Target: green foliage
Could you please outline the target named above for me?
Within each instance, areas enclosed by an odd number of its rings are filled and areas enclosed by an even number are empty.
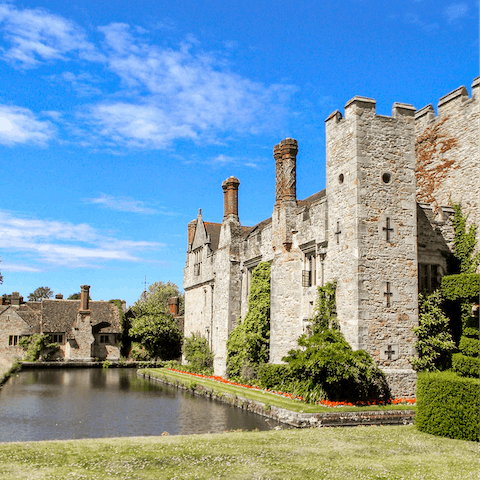
[[[147,302],[135,305],[135,316],[132,320],[129,335],[141,344],[149,358],[159,358],[163,360],[168,360],[177,358],[180,356],[182,340],[182,334],[177,322],[171,314],[167,313],[166,306]]]
[[[292,377],[307,384],[308,389],[314,389],[320,386],[329,400],[345,400],[354,401],[389,397],[388,389],[383,372],[378,368],[370,355],[364,350],[353,351],[339,330],[325,329],[310,336],[303,334],[297,342],[302,349],[292,350],[282,360],[288,363],[291,371]]]
[[[196,373],[211,374],[213,365],[213,354],[210,350],[207,339],[199,335],[193,334],[189,337],[185,337],[183,345],[183,354],[185,358],[189,363],[189,371],[193,371]]]
[[[450,300],[461,300],[466,299],[473,300],[478,298],[480,289],[480,274],[476,273],[463,273],[460,274],[444,276],[441,282],[441,291],[444,298]]]
[[[28,299],[28,301],[39,301],[43,299],[47,299],[52,297],[53,295],[53,291],[48,287],[38,287],[34,292],[29,294]]]
[[[474,357],[479,357],[479,350],[480,342],[478,338],[469,338],[465,336],[462,336],[459,343],[459,352],[467,356]]]
[[[244,321],[239,320],[238,324],[229,336],[227,343],[227,362],[228,374],[230,378],[252,378],[259,364],[268,362],[269,356],[270,322],[270,263],[261,261],[253,270],[248,305],[248,311]]]
[[[138,306],[143,303],[152,303],[161,304],[166,306],[170,297],[179,297],[179,315],[183,315],[184,311],[184,293],[181,293],[178,287],[175,283],[168,281],[169,282],[158,281],[148,286],[148,291],[144,292],[134,306]]]
[[[103,369],[107,369],[113,364],[107,359],[102,362],[102,367]]]
[[[282,387],[291,381],[291,372],[290,368],[288,364],[263,364],[259,366],[257,373],[257,383],[259,387],[272,389],[273,388],[281,390],[286,390]]]
[[[136,342],[132,342],[131,345],[131,349],[129,355],[133,360],[138,361],[150,361],[152,357],[150,355],[146,350],[140,343]]]
[[[77,293],[71,294],[68,298],[68,300],[80,300],[81,298],[81,293],[79,292]],[[89,294],[89,298],[90,302],[92,300]]]
[[[29,362],[35,362],[39,360],[41,356],[47,361],[59,350],[59,345],[56,343],[47,343],[49,339],[49,336],[44,334],[32,334],[34,335],[22,337],[19,341],[19,346],[21,346],[25,352],[24,355],[23,360]]]
[[[332,282],[328,282],[326,285],[317,287],[317,296],[314,313],[311,322],[312,333],[328,328],[333,328],[338,329],[339,327],[336,314],[336,281]]]
[[[474,327],[465,327],[463,331],[463,336],[471,338],[475,338],[479,337],[479,329]]]
[[[480,381],[476,379],[460,377],[452,372],[424,372],[418,375],[417,386],[417,404],[415,420],[415,426],[421,431],[434,435],[464,440],[479,441],[479,430],[480,426],[478,413]]]
[[[442,308],[442,298],[440,292],[438,291],[428,295],[419,294],[419,326],[412,328],[417,337],[416,348],[419,355],[410,359],[413,366],[417,371],[436,371],[448,368],[450,361],[450,353],[456,348],[448,328],[449,321],[443,312]]]
[[[181,348],[183,337],[177,322],[174,318],[167,310],[168,299],[172,296],[179,296],[179,291],[177,286],[173,283],[156,282],[152,285],[150,285],[148,293],[140,298],[134,305],[133,310],[134,315],[131,321],[129,332],[130,337],[136,342],[140,343],[142,348],[132,344],[132,356],[137,355],[137,361],[141,357],[147,359],[159,358],[163,360],[169,360],[179,358],[181,352]]]
[[[480,358],[477,357],[467,356],[461,353],[456,353],[452,355],[452,370],[458,374],[463,377],[467,377],[478,378],[480,375]]]
[[[480,251],[475,253],[476,247],[476,235],[477,225],[471,224],[467,232],[467,225],[468,215],[463,215],[461,204],[456,204],[452,203],[454,214],[453,225],[455,234],[454,241],[454,256],[457,262],[457,266],[459,273],[475,273],[480,261]]]

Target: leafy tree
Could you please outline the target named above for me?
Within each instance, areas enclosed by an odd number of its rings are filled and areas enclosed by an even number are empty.
[[[80,300],[81,298],[81,294],[80,292],[72,294],[68,298],[68,300]],[[92,300],[89,294],[89,301],[91,301]]]
[[[30,301],[39,301],[43,299],[47,299],[53,297],[53,293],[55,293],[48,287],[38,287],[33,293],[29,294],[28,299]]]
[[[172,282],[157,282],[149,286],[148,292],[144,292],[141,297],[134,305],[129,334],[134,340],[140,344],[136,349],[143,349],[150,358],[159,358],[163,360],[169,360],[178,358],[180,356],[183,337],[177,322],[167,309],[168,299],[173,296],[181,296],[178,287]]]
[[[415,346],[419,355],[410,359],[413,366],[417,371],[436,371],[443,370],[449,367],[451,353],[455,348],[455,344],[449,331],[449,320],[444,313],[442,309],[442,297],[440,291],[436,291],[428,295],[419,294],[419,326],[413,328],[413,332],[417,335],[417,341]]]
[[[246,379],[253,377],[258,365],[268,362],[269,356],[270,326],[270,262],[261,262],[253,269],[248,305],[248,311],[244,321],[240,321],[231,333],[227,342],[227,361],[228,373],[230,377],[242,377]]]
[[[145,291],[135,305],[139,305],[145,302],[155,302],[166,306],[170,297],[179,297],[179,315],[184,314],[184,293],[181,293],[178,287],[175,283],[169,281],[167,282],[158,281],[148,286],[148,291]]]
[[[192,332],[192,336],[184,338],[183,350],[183,354],[186,360],[188,361],[190,366],[198,373],[205,373],[213,367],[213,354],[210,350],[207,339]]]

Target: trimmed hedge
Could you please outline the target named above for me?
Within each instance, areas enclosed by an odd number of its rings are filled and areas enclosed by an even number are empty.
[[[464,355],[461,353],[457,353],[452,355],[452,367],[453,371],[457,373],[463,377],[469,377],[478,378],[480,375],[480,358],[476,357],[468,356]]]
[[[459,343],[459,351],[466,356],[477,357],[479,356],[479,350],[480,342],[478,338],[469,338],[465,336],[462,336]]]
[[[469,274],[462,274],[443,276],[441,283],[441,290],[443,297],[449,300],[474,299],[479,297],[480,287],[480,274],[474,273]]]
[[[464,337],[474,338],[478,338],[479,336],[479,329],[474,327],[465,327],[462,333]]]
[[[480,400],[480,379],[464,378],[452,372],[423,372],[418,375],[417,384],[417,391],[415,425],[418,430],[434,435],[464,440],[480,441],[479,431],[480,425],[478,411],[478,407]]]
[[[291,378],[291,371],[288,364],[261,364],[258,369],[257,374],[258,385],[263,388],[277,388],[282,387],[290,382]]]

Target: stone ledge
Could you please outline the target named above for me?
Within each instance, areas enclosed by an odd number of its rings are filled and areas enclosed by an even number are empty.
[[[297,428],[324,427],[336,427],[378,425],[404,425],[413,423],[415,414],[414,410],[361,411],[357,412],[349,412],[303,413],[295,412],[279,407],[265,405],[264,403],[229,394],[216,394],[206,387],[199,385],[193,390],[183,385],[178,384],[165,378],[159,378],[138,372],[139,375],[149,380],[170,385],[184,390],[188,390],[197,395],[207,396],[212,399],[240,408]]]

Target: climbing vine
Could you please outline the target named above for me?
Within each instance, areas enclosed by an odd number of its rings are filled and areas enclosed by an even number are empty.
[[[453,226],[455,235],[454,236],[454,256],[457,262],[458,273],[475,273],[480,262],[480,251],[475,252],[477,244],[476,235],[477,225],[473,224],[467,229],[467,225],[468,215],[463,214],[461,204],[451,203],[454,210]]]

